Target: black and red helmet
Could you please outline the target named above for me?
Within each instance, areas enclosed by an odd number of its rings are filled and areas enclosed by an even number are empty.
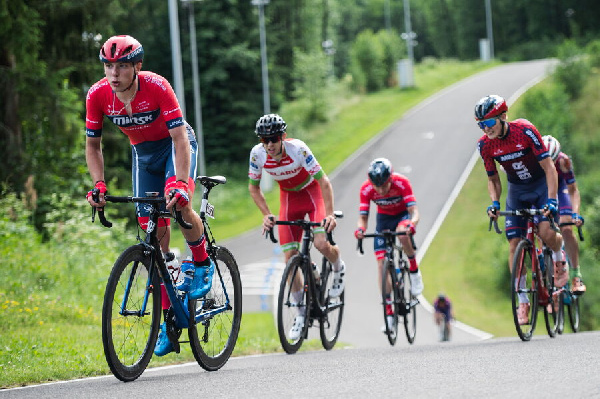
[[[127,62],[136,63],[143,60],[144,52],[142,45],[134,38],[128,35],[120,35],[118,36],[114,36],[108,39],[103,45],[100,50],[99,57],[103,63],[114,63]]]
[[[505,99],[497,95],[488,95],[479,100],[479,101],[475,106],[475,119],[480,121],[492,118],[497,117],[508,110],[508,107]]]

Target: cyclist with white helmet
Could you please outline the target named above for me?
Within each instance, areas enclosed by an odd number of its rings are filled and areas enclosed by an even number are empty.
[[[260,186],[260,182],[263,171],[269,174],[280,186],[280,206],[279,219],[284,220],[304,219],[307,215],[312,222],[322,222],[322,226],[314,229],[314,247],[331,262],[333,269],[333,283],[328,294],[332,297],[339,297],[344,290],[345,265],[341,257],[339,246],[330,244],[327,240],[325,232],[330,232],[337,226],[334,214],[334,197],[333,188],[329,179],[308,146],[302,140],[287,138],[287,125],[281,116],[274,114],[266,114],[258,119],[254,131],[260,142],[252,148],[250,153],[249,172],[249,192],[255,203],[263,215],[263,232],[273,228],[276,220],[270,209]],[[303,230],[297,226],[278,225],[279,242],[284,252],[285,263],[298,252]],[[297,316],[290,332],[290,339],[297,339],[302,331],[305,321],[303,316]],[[301,285],[297,292],[297,297],[302,298]]]
[[[507,117],[508,108],[505,99],[496,95],[489,95],[480,99],[474,110],[475,118],[479,127],[484,133],[477,143],[488,178],[488,190],[492,203],[487,209],[488,216],[494,219],[498,217],[497,212],[500,208],[500,201],[502,186],[496,164],[500,164],[507,174],[508,190],[506,201],[506,210],[534,207],[540,209],[546,208],[545,216],[538,218],[538,234],[552,250],[555,270],[555,280],[559,286],[565,284],[568,279],[568,272],[562,247],[562,236],[550,228],[548,217],[555,217],[558,212],[558,179],[556,169],[542,141],[541,135],[532,123],[522,118],[508,122]],[[509,244],[509,270],[518,243],[526,231],[526,219],[519,216],[508,216],[505,220],[505,231]],[[528,324],[529,305],[526,295],[519,295],[519,324]]]
[[[167,209],[175,208],[181,211],[184,219],[193,225],[191,229],[181,229],[192,254],[192,260],[184,262],[181,269],[187,276],[177,287],[180,291],[190,291],[190,297],[195,299],[204,296],[211,289],[214,266],[206,252],[204,231],[200,217],[193,209],[191,204],[196,174],[196,154],[197,145],[193,129],[184,121],[181,109],[172,87],[166,79],[154,73],[141,70],[145,51],[139,41],[129,35],[111,36],[101,47],[99,57],[103,64],[105,77],[93,85],[88,91],[86,101],[86,159],[89,171],[99,195],[97,203],[89,191],[87,198],[92,207],[103,208],[106,204],[104,197],[107,191],[104,173],[104,158],[102,148],[103,121],[105,116],[129,138],[132,150],[133,196],[145,196],[147,192],[165,193]],[[160,218],[157,229],[161,247],[167,261],[174,261],[169,258],[170,218]],[[166,323],[162,323],[154,354],[162,356],[174,350],[166,332]],[[148,210],[139,205],[137,212],[139,225],[146,230],[148,223]],[[163,311],[166,316],[170,303],[165,289],[161,286]]]
[[[572,163],[570,157],[561,151],[561,146],[559,141],[551,135],[545,135],[542,138],[555,165],[558,176],[559,225],[566,223],[573,223],[577,226],[583,225],[584,221],[583,217],[579,214],[580,210],[580,193],[576,181]],[[579,262],[579,244],[574,234],[572,225],[564,225],[559,227],[563,237],[565,250],[571,262],[571,288],[573,292],[581,294],[586,291],[586,287],[583,282]]]
[[[402,232],[407,232],[411,235],[416,234],[416,227],[419,222],[420,217],[414,194],[409,179],[405,176],[394,172],[390,161],[385,158],[376,158],[370,164],[367,172],[368,177],[361,186],[360,192],[359,215],[355,235],[356,239],[362,239],[367,229],[371,202],[375,203],[377,210],[375,231],[380,232],[387,230]],[[424,287],[420,270],[416,258],[416,254],[409,236],[399,234],[398,238],[409,260],[409,265],[411,284],[411,295],[420,295]],[[381,281],[383,270],[383,262],[385,254],[385,243],[383,238],[375,238],[374,243],[374,249],[379,271],[379,281]],[[386,308],[386,314],[393,315],[391,296],[389,298],[389,304]]]

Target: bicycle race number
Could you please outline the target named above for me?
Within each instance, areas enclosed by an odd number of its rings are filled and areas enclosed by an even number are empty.
[[[207,202],[206,205],[206,209],[205,214],[213,219],[215,218],[214,215],[214,206]]]

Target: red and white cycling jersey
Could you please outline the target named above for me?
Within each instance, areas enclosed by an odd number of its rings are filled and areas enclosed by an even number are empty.
[[[287,139],[283,141],[285,153],[281,160],[278,162],[267,154],[263,144],[258,144],[252,148],[250,155],[249,170],[248,174],[251,184],[259,185],[263,170],[273,176],[274,180],[278,182],[281,190],[290,191],[299,191],[305,188],[316,179],[318,179],[322,176],[323,172],[320,165],[306,144],[300,140],[296,139]]]
[[[387,194],[383,195],[378,194],[370,180],[368,178],[362,185],[360,191],[360,195],[359,214],[368,216],[371,200],[377,205],[377,213],[389,215],[398,215],[407,211],[407,208],[416,205],[416,200],[413,193],[411,185],[407,177],[397,173],[393,173],[390,178],[392,183],[390,189]]]
[[[106,78],[101,79],[89,89],[86,100],[86,133],[88,137],[100,137],[102,133],[103,119],[105,115],[128,137],[132,145],[148,141],[156,141],[169,137],[169,129],[184,125],[182,112],[174,92],[168,81],[160,75],[147,71],[143,71],[138,74],[138,89],[131,104],[132,116],[127,115],[124,103],[120,101],[112,90]]]

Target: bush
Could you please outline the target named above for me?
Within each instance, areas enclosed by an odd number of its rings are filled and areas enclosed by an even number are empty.
[[[554,75],[558,82],[563,85],[566,92],[572,100],[578,99],[590,74],[590,67],[587,60],[583,55],[583,50],[579,48],[575,42],[571,40],[567,40],[557,48],[557,55],[560,61],[555,71]]]

